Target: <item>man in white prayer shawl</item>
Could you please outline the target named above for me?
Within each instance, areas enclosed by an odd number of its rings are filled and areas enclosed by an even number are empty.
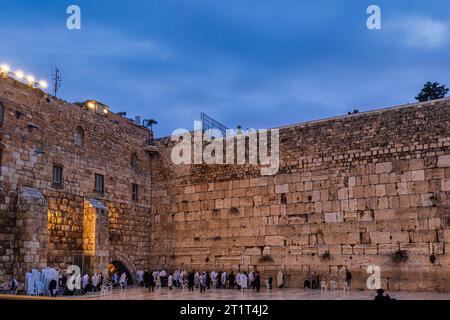
[[[283,274],[281,270],[278,272],[277,279],[277,284],[278,288],[282,288],[282,287],[284,283],[283,278]]]
[[[248,279],[245,270],[241,275],[241,287],[242,291],[246,291],[247,287],[247,283]]]
[[[240,272],[238,272],[236,278],[236,282],[239,290],[240,288],[241,290],[241,276]]]
[[[194,276],[194,284],[196,288],[198,288],[200,283],[200,276],[198,271],[197,271]]]
[[[124,291],[127,284],[127,276],[125,272],[123,272],[120,278],[120,283],[122,287],[122,291],[123,289]]]
[[[253,271],[249,273],[249,277],[247,278],[249,278],[250,288],[254,288],[253,287],[254,274]]]
[[[97,273],[94,273],[93,277],[92,275],[92,287],[93,291],[96,291],[98,284],[98,277]]]
[[[168,286],[170,290],[172,289],[173,285],[174,278],[172,274],[170,274],[168,278]]]
[[[226,287],[227,273],[224,271],[223,270],[221,282],[223,287],[223,288],[227,288]]]
[[[82,288],[84,292],[86,292],[86,288],[87,288],[89,282],[89,278],[88,274],[84,274],[82,278]]]
[[[216,287],[217,281],[217,273],[214,271],[212,271],[211,274],[211,278],[213,286]]]
[[[179,287],[180,274],[179,270],[176,270],[173,275],[173,279],[176,287]]]

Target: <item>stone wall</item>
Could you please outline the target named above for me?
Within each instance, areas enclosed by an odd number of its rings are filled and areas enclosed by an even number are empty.
[[[290,276],[290,286],[302,286],[305,279],[313,272],[329,280],[336,279],[341,287],[347,270],[354,275],[354,288],[365,288],[367,277],[366,268],[371,264],[380,266],[383,287],[392,290],[449,290],[450,262],[447,245],[450,241],[450,197],[450,99],[382,110],[280,128],[280,171],[274,176],[260,176],[260,167],[253,165],[172,165],[169,152],[174,144],[168,138],[159,140],[159,153],[153,160],[154,175],[153,190],[153,223],[150,254],[152,267],[189,268],[208,270],[260,270],[264,278],[275,276],[279,269]],[[408,255],[406,262],[394,262],[395,253],[400,250]]]
[[[47,203],[46,222],[48,243],[40,243],[48,252],[42,252],[39,268],[45,265],[64,268],[73,263],[73,254],[91,255],[90,251],[83,247],[83,240],[89,226],[84,221],[86,199],[95,199],[107,208],[105,222],[97,225],[94,233],[97,243],[96,257],[101,259],[104,269],[109,256],[122,259],[126,265],[141,269],[147,265],[150,239],[150,195],[151,177],[149,157],[143,147],[151,135],[148,130],[110,112],[106,115],[95,114],[80,106],[68,103],[8,78],[0,77],[0,103],[5,115],[0,129],[1,149],[0,208],[0,281],[8,280],[13,273],[21,279],[31,266],[19,267],[20,262],[31,257],[24,255],[30,239],[34,239],[31,231],[20,225],[20,215],[24,210],[18,202],[18,195],[25,188],[33,188],[43,194]],[[53,165],[63,166],[63,186],[52,185]],[[104,194],[94,191],[94,174],[104,175]],[[85,132],[82,146],[75,144],[75,133],[78,126]],[[131,201],[131,183],[139,184],[139,201]],[[138,156],[137,167],[131,167],[131,156],[134,152]],[[37,215],[31,203],[31,209],[26,214]]]
[[[3,122],[0,128],[1,173],[0,180],[0,281],[8,280],[13,275],[22,279],[27,269],[46,266],[65,268],[74,262],[74,255],[83,254],[89,258],[92,271],[104,271],[108,261],[119,260],[132,271],[146,267],[175,269],[180,267],[208,270],[260,270],[264,279],[281,271],[290,276],[289,286],[300,286],[313,272],[325,278],[338,280],[341,287],[346,269],[354,273],[354,288],[364,288],[367,277],[366,268],[372,264],[380,266],[383,286],[391,290],[449,290],[450,262],[447,245],[450,241],[450,133],[450,100],[444,100],[381,110],[280,128],[280,171],[274,176],[262,176],[258,165],[174,165],[169,158],[174,143],[167,138],[157,140],[153,146],[146,143],[152,132],[114,114],[100,115],[48,95],[8,78],[0,78],[0,107],[3,111]],[[52,184],[53,165],[63,166],[63,186]],[[94,192],[94,174],[104,175],[104,193]],[[75,144],[77,127],[84,129],[84,142],[82,146]],[[131,183],[139,184],[139,197],[136,202],[131,199]],[[408,258],[402,262],[394,262],[395,252],[403,252]],[[137,168],[131,165],[131,154],[137,154]]]

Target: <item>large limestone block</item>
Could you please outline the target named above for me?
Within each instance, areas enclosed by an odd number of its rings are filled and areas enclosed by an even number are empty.
[[[443,155],[438,157],[437,166],[440,167],[450,167],[450,155]]]

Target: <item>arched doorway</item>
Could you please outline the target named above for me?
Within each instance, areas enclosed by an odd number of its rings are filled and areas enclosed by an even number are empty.
[[[111,261],[108,265],[108,271],[110,276],[112,276],[113,273],[117,272],[119,276],[124,272],[126,273],[127,277],[127,281],[128,285],[132,285],[133,283],[133,279],[131,274],[124,264],[119,261],[115,260],[113,261]]]

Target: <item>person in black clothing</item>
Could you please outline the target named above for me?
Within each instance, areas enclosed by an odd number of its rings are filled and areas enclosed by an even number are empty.
[[[153,273],[149,273],[149,291],[154,291],[155,282],[154,279]]]
[[[99,273],[97,287],[98,291],[102,291],[101,290],[103,284],[104,278],[102,273]]]
[[[188,274],[188,290],[190,291],[194,291],[194,285],[195,275],[194,270]]]
[[[145,285],[146,290],[148,288],[149,288],[150,273],[149,272],[147,268],[144,273],[143,278]]]
[[[230,289],[234,289],[235,280],[235,276],[233,271],[232,270],[229,276],[229,287]]]
[[[260,290],[260,284],[261,286],[260,280],[260,276],[259,271],[256,271],[255,276],[253,282],[254,287],[258,293]]]
[[[311,287],[311,285],[310,280],[306,279],[304,282],[304,289],[308,288],[309,290]]]
[[[351,272],[347,270],[347,272],[345,274],[345,281],[349,282],[350,284],[352,281],[352,276]]]
[[[384,294],[383,296],[384,290],[380,288],[380,289],[377,290],[377,296],[375,296],[374,300],[378,302],[383,301],[391,301],[396,299],[391,299],[390,296],[386,294],[384,297]]]
[[[222,286],[222,271],[219,271],[218,275],[217,273],[217,288],[221,288]]]
[[[208,271],[206,274],[206,288],[209,289],[210,289],[211,279],[210,274]]]
[[[269,290],[272,290],[273,277],[269,277],[268,284],[269,282]]]
[[[54,279],[52,279],[49,283],[49,289],[51,296],[52,297],[56,297],[56,290],[55,292],[57,285],[57,281]]]
[[[349,284],[350,285],[351,285],[352,277],[352,273],[351,275],[350,271],[347,270],[346,273],[346,277],[345,282],[346,280]]]

